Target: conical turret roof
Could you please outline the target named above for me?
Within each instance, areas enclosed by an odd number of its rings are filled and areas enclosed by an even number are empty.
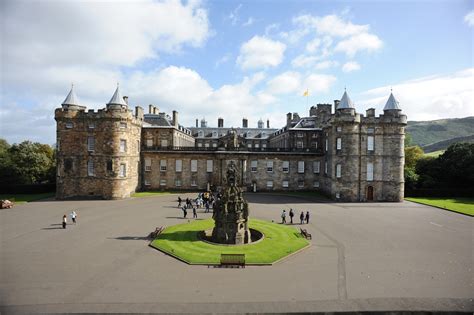
[[[121,94],[119,89],[119,85],[117,83],[117,87],[112,97],[108,103],[106,104],[109,105],[122,105],[127,106],[127,105],[124,100]]]
[[[71,89],[65,100],[62,103],[62,105],[79,105],[79,102],[78,98],[75,93],[74,88],[74,84],[73,86],[72,84]]]
[[[395,98],[393,94],[394,93],[391,93],[385,105],[384,110],[401,110],[400,106],[399,108],[399,103]]]
[[[337,108],[337,109],[354,108],[354,106],[346,91],[345,91],[341,99]]]

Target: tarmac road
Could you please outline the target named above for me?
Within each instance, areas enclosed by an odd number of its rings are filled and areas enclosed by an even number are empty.
[[[210,313],[376,311],[474,311],[473,248],[473,218],[431,207],[408,202],[398,203],[326,203],[305,197],[293,197],[274,194],[247,194],[251,217],[279,221],[281,209],[296,209],[295,222],[299,222],[299,211],[311,212],[310,224],[304,226],[313,236],[312,245],[300,253],[272,266],[261,267],[249,266],[243,269],[217,268],[187,265],[148,246],[147,235],[156,227],[184,223],[181,210],[177,208],[177,194],[115,201],[46,201],[17,205],[12,209],[0,210],[1,245],[0,308],[1,313],[32,312],[162,312]],[[74,208],[78,214],[77,225],[69,224],[64,231],[61,226],[61,215],[70,213]],[[201,209],[197,215],[203,219],[212,216]],[[195,194],[182,194],[184,199]]]

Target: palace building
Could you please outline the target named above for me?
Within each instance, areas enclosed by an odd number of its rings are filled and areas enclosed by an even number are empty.
[[[391,92],[382,114],[376,117],[374,108],[368,109],[365,114],[356,113],[353,103],[346,92],[333,104],[318,104],[310,108],[307,116],[300,117],[297,113],[288,113],[285,126],[277,129],[271,128],[268,119],[266,124],[260,119],[256,128],[249,127],[247,118],[243,118],[241,127],[234,128],[224,127],[224,119],[219,117],[217,127],[208,127],[207,121],[196,119],[195,127],[185,127],[179,124],[178,112],[173,110],[172,117],[160,111],[156,106],[149,105],[147,114],[139,105],[132,111],[128,104],[128,97],[122,97],[118,86],[106,107],[97,111],[89,110],[79,102],[73,87],[59,109],[54,110],[57,124],[57,199],[86,198],[119,199],[128,197],[136,191],[153,190],[200,190],[219,189],[225,181],[225,172],[232,161],[238,170],[238,185],[249,191],[319,191],[338,201],[356,202],[361,201],[402,201],[404,196],[404,141],[407,118],[402,112],[396,99]]]

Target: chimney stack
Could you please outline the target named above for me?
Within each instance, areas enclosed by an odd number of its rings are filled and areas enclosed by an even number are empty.
[[[292,113],[287,113],[287,127],[290,128],[291,126],[292,117]]]
[[[198,119],[196,119],[195,124],[196,124],[196,128],[200,127],[199,126],[198,123]]]
[[[157,109],[154,105],[153,108],[153,114],[157,115],[155,114],[157,114]]]
[[[224,119],[222,118],[218,118],[218,128],[223,128],[224,126]]]
[[[242,127],[244,128],[248,128],[248,122],[247,118],[243,118],[242,123]]]
[[[369,117],[375,117],[375,110],[374,108],[370,108],[366,110],[366,116]]]
[[[151,104],[149,104],[149,114],[153,114],[153,105]]]
[[[270,123],[268,118],[267,121],[267,128],[270,128]]]
[[[178,128],[179,124],[178,126],[178,112],[175,110],[173,110],[173,124],[175,128]]]

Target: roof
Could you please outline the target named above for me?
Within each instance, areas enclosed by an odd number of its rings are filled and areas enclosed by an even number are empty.
[[[127,105],[121,94],[119,89],[119,85],[117,83],[117,87],[112,97],[108,103],[106,104],[109,105],[122,105],[127,106]]]
[[[385,105],[384,110],[401,110],[400,106],[399,108],[399,103],[395,98],[393,94],[394,93],[391,93]]]
[[[345,91],[343,95],[337,108],[337,109],[354,108],[354,106],[346,91]]]
[[[71,89],[65,100],[63,101],[62,105],[79,105],[79,101],[75,93],[74,88],[74,84],[73,86],[72,84]]]

